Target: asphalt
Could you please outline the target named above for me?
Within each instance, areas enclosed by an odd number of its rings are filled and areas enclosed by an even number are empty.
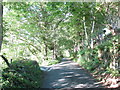
[[[69,88],[103,88],[103,86],[92,77],[87,71],[83,69],[76,63],[68,59],[63,59],[61,63],[47,67],[50,69],[46,71],[44,71],[44,76],[42,88],[60,88],[58,89],[64,88],[62,89]]]

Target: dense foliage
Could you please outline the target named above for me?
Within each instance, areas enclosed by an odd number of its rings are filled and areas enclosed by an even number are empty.
[[[14,61],[11,65],[11,68],[7,68],[3,69],[2,78],[2,88],[29,88],[27,87],[32,88],[40,88],[42,83],[42,76],[43,78],[42,73],[42,71],[40,71],[40,68],[37,62],[36,61],[28,60],[16,60],[18,61]]]
[[[120,73],[119,69],[120,65],[120,44],[119,39],[120,36],[118,32],[116,32],[116,35],[107,35],[103,38],[105,39],[101,39],[101,37],[104,33],[102,29],[106,27],[107,28],[106,24],[110,24],[115,27],[114,28],[118,26],[118,22],[119,18],[118,9],[119,3],[117,2],[113,3],[107,2],[109,3],[99,3],[91,2],[87,3],[83,2],[41,2],[18,2],[14,2],[10,3],[3,3],[4,7],[3,12],[4,10],[3,19],[3,38],[4,36],[2,47],[2,52],[9,60],[13,58],[13,61],[19,60],[19,58],[35,60],[37,60],[40,65],[49,65],[58,63],[61,59],[63,57],[69,57],[81,64],[82,66],[98,75],[105,74],[109,74],[113,76],[117,76],[118,77]],[[16,74],[15,77],[16,77],[20,74],[16,73],[10,72],[11,74]],[[27,82],[25,78],[25,81],[21,81],[23,82]],[[9,73],[8,71],[9,69],[6,71]],[[20,79],[22,78],[24,77],[20,77]]]

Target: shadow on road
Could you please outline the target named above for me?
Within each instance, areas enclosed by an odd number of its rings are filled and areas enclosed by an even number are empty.
[[[102,88],[102,84],[101,86],[98,81],[97,83],[91,75],[90,75],[84,70],[80,67],[79,67],[77,63],[75,63],[72,61],[67,59],[63,59],[61,63],[54,65],[50,68],[52,68],[50,71],[46,72],[45,71],[44,77],[43,88]]]

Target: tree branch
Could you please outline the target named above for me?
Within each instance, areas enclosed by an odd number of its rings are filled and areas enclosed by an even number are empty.
[[[7,59],[7,58],[2,55],[0,55],[7,65],[9,68],[10,66],[10,65]]]

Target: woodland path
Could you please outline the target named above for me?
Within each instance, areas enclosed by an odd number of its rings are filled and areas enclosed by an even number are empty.
[[[101,85],[97,82],[95,80],[92,76],[83,69],[76,63],[70,60],[64,59],[63,59],[61,63],[54,65],[50,66],[50,69],[52,70],[45,72],[44,73],[44,78],[42,88],[100,88],[103,86]]]

